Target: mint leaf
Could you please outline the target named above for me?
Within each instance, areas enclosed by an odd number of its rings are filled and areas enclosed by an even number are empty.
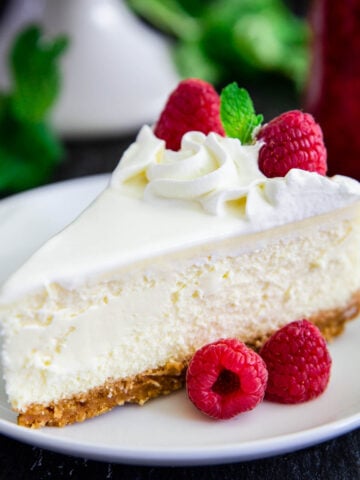
[[[150,0],[127,0],[130,7],[140,15],[145,18],[158,28],[179,38],[188,41],[192,41],[200,36],[200,28],[196,19],[185,10],[179,1],[175,0]]]
[[[197,42],[211,65],[220,73],[219,82],[247,77],[250,81],[256,76],[280,74],[289,78],[295,82],[300,92],[306,78],[309,62],[309,26],[305,18],[300,18],[294,14],[289,3],[283,0],[136,0],[126,0],[128,5],[138,14],[157,28],[170,35],[177,46],[181,48],[183,43]],[[190,63],[181,58],[180,75],[184,70],[182,63],[186,62],[187,76],[197,76],[198,69],[195,62]],[[177,66],[180,62],[176,57]],[[194,70],[190,69],[193,64]]]
[[[227,136],[234,138],[238,138],[242,144],[249,144],[253,143],[253,135],[254,129],[262,123],[263,119],[263,115],[256,115],[252,101],[247,91],[243,88],[239,88],[236,82],[233,82],[222,90],[221,97],[220,114],[222,123]]]
[[[8,96],[1,92],[0,93],[0,124],[5,117],[8,106]]]
[[[0,191],[8,193],[34,187],[49,180],[54,167],[60,160],[63,155],[63,148],[47,123],[46,115],[59,93],[61,79],[58,64],[58,59],[66,47],[67,41],[64,37],[58,37],[51,41],[44,41],[43,35],[39,27],[31,26],[17,34],[10,52],[9,69],[12,80],[11,90],[4,92],[0,92]]]
[[[51,41],[45,42],[40,29],[37,25],[32,25],[23,30],[16,39],[10,53],[10,64],[13,80],[12,105],[13,111],[19,119],[30,122],[38,122],[43,120],[58,94],[60,89],[60,75],[58,65],[58,58],[64,51],[67,46],[67,38],[60,36]]]
[[[5,122],[0,123],[0,190],[7,191],[18,191],[34,187],[48,180],[54,166],[60,159],[63,153],[61,145],[48,126],[44,123],[31,124],[22,122],[8,115]]]

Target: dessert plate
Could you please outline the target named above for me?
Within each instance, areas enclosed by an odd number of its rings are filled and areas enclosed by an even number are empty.
[[[360,319],[348,325],[345,333],[330,345],[333,362],[332,376],[328,389],[319,399],[300,405],[281,405],[264,402],[254,410],[227,421],[214,421],[199,413],[187,399],[185,391],[154,400],[142,407],[130,405],[118,408],[103,416],[61,429],[51,428],[32,430],[16,426],[16,417],[7,402],[3,383],[0,379],[0,433],[33,445],[67,454],[105,461],[149,465],[190,465],[213,464],[249,460],[289,452],[321,442],[347,432],[360,426],[360,384],[354,365],[360,364]],[[28,257],[46,239],[69,222],[106,186],[108,175],[102,175],[50,185],[0,201],[0,283]]]

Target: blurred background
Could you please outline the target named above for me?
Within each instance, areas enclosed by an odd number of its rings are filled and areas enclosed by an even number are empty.
[[[0,4],[0,195],[6,195],[53,181],[112,170],[142,124],[155,122],[168,96],[181,78],[198,77],[213,83],[219,92],[223,86],[235,80],[251,93],[257,113],[263,113],[266,122],[285,110],[301,108],[312,113],[323,128],[329,156],[329,174],[341,173],[360,178],[360,135],[356,134],[360,112],[360,0],[291,0],[3,0]]]

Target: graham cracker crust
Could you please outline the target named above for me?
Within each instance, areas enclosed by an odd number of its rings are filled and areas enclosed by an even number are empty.
[[[142,405],[150,399],[162,395],[166,395],[183,387],[185,380],[185,374],[189,358],[182,361],[171,361],[162,367],[144,372],[134,377],[117,380],[109,380],[103,385],[65,399],[45,405],[41,404],[31,404],[25,412],[20,412],[18,416],[18,424],[25,427],[36,428],[47,426],[54,426],[61,427],[103,414],[117,406],[126,403],[135,403]],[[351,299],[346,307],[321,312],[309,318],[321,331],[328,342],[343,332],[346,322],[360,314],[360,290]],[[256,338],[246,343],[257,351],[272,333],[269,334],[260,338]]]

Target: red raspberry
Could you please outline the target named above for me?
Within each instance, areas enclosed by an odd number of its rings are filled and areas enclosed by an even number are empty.
[[[305,402],[319,396],[325,389],[329,381],[331,366],[331,359],[325,341],[317,327],[304,319],[290,323],[273,334],[259,352],[266,364],[269,376],[266,394],[266,399],[277,402],[291,404]]]
[[[198,350],[193,357],[189,365],[186,379],[188,396],[197,408],[204,413],[216,419],[228,419],[238,414],[252,409],[263,399],[268,375],[265,364],[261,357],[243,343],[236,339],[222,339],[216,342],[207,345]]]
[[[189,131],[199,131],[204,133],[215,132],[224,136],[224,130],[221,123],[219,109],[220,111],[220,100],[219,96],[212,86],[208,83],[199,79],[187,79],[182,81],[170,96],[164,109],[155,127],[154,133],[159,138],[165,140],[167,148],[178,151],[181,145],[181,140],[184,134]]]
[[[325,176],[327,169],[327,153],[323,140],[323,136],[321,128],[310,114],[302,112],[298,110],[293,110],[282,114],[271,121],[262,127],[258,135],[258,139],[265,142],[259,153],[259,169],[268,177],[284,176],[292,167],[315,172]]]

